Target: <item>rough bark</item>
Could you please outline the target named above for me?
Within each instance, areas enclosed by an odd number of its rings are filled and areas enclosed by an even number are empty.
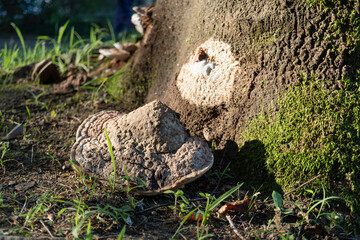
[[[317,172],[323,173],[322,181],[329,183],[330,188],[343,191],[339,183],[348,181],[348,176],[354,176],[348,186],[358,186],[358,172],[351,172],[358,161],[358,153],[351,152],[357,145],[359,134],[357,130],[358,120],[347,113],[353,113],[355,117],[357,106],[352,106],[357,100],[348,99],[351,104],[346,106],[341,103],[329,110],[330,105],[317,99],[305,107],[311,109],[327,105],[316,113],[318,117],[309,117],[315,122],[305,122],[301,116],[292,123],[297,126],[311,126],[321,122],[327,130],[331,124],[340,130],[335,133],[323,132],[316,134],[310,139],[306,139],[307,133],[305,128],[298,130],[305,140],[294,145],[296,149],[289,149],[289,136],[283,136],[284,142],[272,135],[273,141],[269,143],[254,139],[243,140],[241,134],[249,130],[246,124],[264,110],[275,118],[282,109],[277,103],[284,95],[287,89],[296,89],[295,85],[302,82],[312,84],[320,81],[323,85],[319,91],[329,93],[329,97],[339,94],[346,96],[358,96],[358,75],[360,67],[359,30],[359,4],[355,1],[315,1],[293,0],[267,0],[263,1],[249,0],[198,0],[159,0],[154,8],[152,25],[145,33],[141,47],[132,60],[129,84],[136,88],[135,96],[144,98],[146,103],[158,98],[179,114],[179,118],[187,131],[214,144],[216,150],[214,165],[222,169],[230,161],[233,174],[248,182],[253,178],[256,182],[271,183],[275,179],[277,183],[283,184],[285,175],[283,169],[269,167],[269,149],[275,147],[286,160],[288,152],[302,156],[304,148],[308,153],[301,163],[296,161],[297,170],[285,164],[286,170],[297,176],[292,179],[285,179],[287,186],[313,178]],[[322,155],[321,151],[325,145],[338,146],[345,138],[349,139],[341,151],[344,157],[339,157],[335,160],[331,158],[338,150],[331,151]],[[344,121],[339,123],[322,119],[325,113],[338,113]],[[352,201],[359,198],[357,188],[349,194],[344,189],[344,196]],[[305,171],[308,162],[315,166],[315,171]],[[138,84],[146,87],[150,81],[152,85],[145,92]],[[318,166],[332,164],[326,171]],[[292,103],[293,109],[286,110],[296,112],[297,105]],[[345,137],[347,127],[352,134]],[[296,170],[302,172],[302,177],[296,174]],[[343,174],[336,174],[340,168]],[[273,163],[279,159],[272,159]]]
[[[272,102],[276,102],[277,96],[304,76],[309,77],[314,73],[319,78],[325,78],[333,80],[339,79],[348,69],[345,56],[347,51],[336,53],[332,51],[330,43],[324,40],[331,16],[320,12],[315,8],[308,8],[302,0],[288,1],[280,0],[256,1],[250,0],[238,1],[222,0],[218,1],[204,0],[198,1],[184,0],[159,0],[155,7],[153,15],[153,26],[146,36],[146,41],[140,51],[135,56],[132,67],[136,76],[140,78],[145,76],[152,84],[147,93],[146,102],[158,98],[180,114],[180,118],[190,132],[222,146],[229,140],[236,141],[236,137],[241,130],[246,120],[254,116],[262,109],[266,111]],[[210,106],[206,104],[196,104],[183,98],[177,85],[178,76],[183,65],[187,63],[201,45],[209,39],[217,41],[230,46],[232,58],[239,65],[229,91],[230,97]],[[219,84],[225,79],[218,78]],[[188,85],[191,89],[197,86]]]

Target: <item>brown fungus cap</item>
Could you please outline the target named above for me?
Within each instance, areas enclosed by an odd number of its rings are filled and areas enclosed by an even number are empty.
[[[104,49],[99,49],[99,53],[105,56],[106,57],[111,58],[115,58],[119,60],[124,61],[128,60],[130,57],[130,53],[128,51],[124,50],[120,50],[116,48],[102,48]]]
[[[196,137],[189,136],[179,121],[175,112],[159,101],[154,101],[127,114],[121,114],[116,111],[103,111],[89,117],[80,125],[76,135],[76,141],[71,151],[71,157],[80,170],[105,182],[113,171],[113,167],[105,133],[106,128],[112,145],[116,166],[116,173],[118,177],[125,175],[125,168],[132,184],[145,186],[141,188],[135,188],[136,192],[142,195],[157,195],[164,191],[177,188],[198,178],[212,167],[213,161],[213,156],[209,147],[204,141]]]

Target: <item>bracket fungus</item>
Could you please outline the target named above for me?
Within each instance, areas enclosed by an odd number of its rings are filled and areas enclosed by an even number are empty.
[[[125,50],[121,50],[116,48],[102,48],[104,49],[99,49],[99,53],[105,56],[106,57],[111,58],[115,58],[119,60],[124,61],[128,60],[130,57],[131,56],[129,52]]]
[[[155,5],[149,5],[151,6],[141,7],[136,7],[138,6],[133,7],[135,14],[133,14],[131,18],[131,22],[135,25],[135,29],[142,35],[144,35],[146,31],[146,29],[151,28],[152,22],[152,17],[154,6]]]
[[[176,84],[182,98],[197,106],[214,107],[228,102],[231,98],[233,92],[235,79],[239,76],[240,63],[236,60],[231,51],[231,47],[229,44],[213,39],[209,39],[198,47],[190,56],[188,62],[183,65],[178,75]]]
[[[77,169],[106,182],[113,170],[113,166],[110,155],[105,132],[106,127],[112,145],[116,168],[116,173],[119,177],[127,174],[136,185],[146,184],[133,190],[142,195],[157,195],[164,191],[177,188],[198,178],[211,168],[213,161],[213,156],[209,147],[204,141],[197,137],[189,136],[179,121],[175,112],[159,101],[154,101],[127,114],[121,114],[116,111],[102,111],[87,118],[79,127],[76,134],[76,141],[71,151],[71,158],[75,163]]]

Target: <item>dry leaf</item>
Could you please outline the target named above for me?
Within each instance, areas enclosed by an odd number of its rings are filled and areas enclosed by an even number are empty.
[[[227,214],[230,212],[246,212],[248,209],[251,199],[249,198],[244,198],[246,199],[236,201],[231,203],[226,204],[221,207],[217,213],[218,218],[219,217],[222,215]]]
[[[195,212],[191,214],[186,220],[186,221],[191,222],[198,222],[203,220],[203,214],[201,213],[197,215],[197,212],[196,214]]]
[[[119,60],[125,61],[130,58],[130,53],[124,50],[120,50],[115,48],[110,48],[112,49],[99,49],[99,53],[105,56],[106,57],[111,58],[115,58]]]
[[[16,185],[15,188],[17,191],[21,191],[26,190],[35,186],[36,182],[35,184],[35,181],[30,181],[32,182],[26,182]]]
[[[51,213],[47,215],[47,217],[52,223],[54,220],[54,215],[55,214]]]
[[[38,81],[42,84],[46,84],[59,82],[61,80],[59,71],[54,63],[48,59],[44,59],[46,60],[41,61],[35,65],[34,69],[31,75],[32,80],[36,82]]]

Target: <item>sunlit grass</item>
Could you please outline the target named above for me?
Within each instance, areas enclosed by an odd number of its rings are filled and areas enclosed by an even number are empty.
[[[29,64],[38,62],[44,59],[51,59],[53,63],[57,65],[61,73],[66,72],[69,65],[71,62],[77,69],[89,72],[92,68],[94,64],[91,63],[91,57],[98,54],[95,50],[105,45],[110,46],[115,42],[116,38],[112,28],[111,23],[107,23],[110,29],[102,28],[94,24],[91,26],[89,38],[85,39],[78,34],[72,26],[68,31],[70,21],[67,21],[64,25],[60,27],[57,36],[53,38],[49,36],[39,36],[33,48],[26,45],[25,41],[20,29],[15,24],[11,24],[15,31],[20,41],[20,47],[16,45],[9,47],[6,43],[3,49],[0,50],[0,76],[3,76],[0,83],[5,84],[11,82],[11,75],[16,68]],[[111,36],[111,40],[103,41]]]

